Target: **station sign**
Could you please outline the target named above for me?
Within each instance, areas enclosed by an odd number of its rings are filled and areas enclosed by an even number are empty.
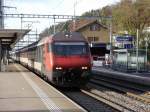
[[[116,41],[120,42],[125,41],[133,41],[134,39],[134,37],[132,36],[117,36],[116,39]]]

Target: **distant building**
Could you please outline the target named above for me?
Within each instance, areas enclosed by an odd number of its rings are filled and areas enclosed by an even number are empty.
[[[82,33],[88,41],[90,43],[96,42],[99,43],[109,43],[109,31],[107,27],[103,25],[99,22],[97,20],[85,19],[79,19],[74,22],[71,22],[69,26],[70,31],[76,31]]]

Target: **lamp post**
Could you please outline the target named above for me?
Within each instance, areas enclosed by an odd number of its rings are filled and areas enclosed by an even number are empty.
[[[136,37],[137,35],[136,44],[136,72],[138,72],[138,64],[139,66],[138,61],[138,57],[139,53],[138,52],[139,48],[138,50],[139,37],[139,29],[137,29],[137,33]]]
[[[110,45],[110,55],[109,53],[110,57],[109,55],[109,61],[111,61],[111,68],[112,66],[112,62],[113,58],[112,53],[113,52],[112,45],[112,16],[111,18],[109,28],[109,33]]]
[[[76,10],[77,0],[74,0],[74,13],[73,26],[73,30],[75,30],[76,26]]]
[[[145,51],[146,55],[145,53],[146,57],[146,62],[147,64],[147,60],[148,48],[148,37],[146,37],[144,38],[145,42],[145,46],[146,52]]]

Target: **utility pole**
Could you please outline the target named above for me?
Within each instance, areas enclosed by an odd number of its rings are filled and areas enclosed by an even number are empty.
[[[56,32],[56,29],[55,24],[56,26],[55,22],[56,24],[55,18],[55,14],[53,18],[54,18],[54,28],[53,26],[54,30],[53,28],[53,34],[57,33]]]
[[[11,8],[18,9],[16,7],[6,6],[4,4],[4,0],[0,0],[0,28],[4,29],[4,8],[10,9]]]
[[[1,14],[0,19],[0,28],[3,29],[4,29],[4,23],[3,10],[3,0],[0,0],[0,16]],[[2,59],[2,47],[1,38],[0,41],[0,72],[2,68],[1,67],[2,61],[1,63]]]
[[[112,16],[110,22],[109,27],[109,31],[110,43],[110,54],[109,59],[111,62],[111,68],[113,65],[112,64],[113,58],[112,54],[113,50],[112,45],[113,47],[112,42]]]
[[[146,65],[147,63],[148,58],[147,60],[148,50],[148,36],[144,38],[145,42],[145,53],[146,51],[145,56],[146,54],[145,59],[146,57],[145,61],[146,59]]]
[[[21,31],[22,29],[23,20],[22,15],[20,19],[21,19],[20,23],[21,21]]]
[[[73,26],[73,30],[75,30],[76,26],[76,17],[75,19],[76,15],[76,8],[77,2],[78,1],[74,0],[74,13]]]
[[[4,15],[3,17],[4,12],[3,5],[4,5],[4,1],[2,0],[0,0],[0,16],[1,14],[0,19],[0,28],[4,29]]]
[[[138,47],[139,35],[139,29],[137,29],[137,33],[136,37],[137,35],[136,44],[136,72],[138,72],[138,64],[139,66],[138,61],[138,53],[139,55],[138,51],[139,51]]]

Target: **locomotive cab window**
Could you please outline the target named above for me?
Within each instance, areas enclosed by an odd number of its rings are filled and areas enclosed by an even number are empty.
[[[83,42],[58,42],[54,43],[54,45],[53,50],[56,55],[85,55],[89,52],[88,49],[88,44],[87,44]]]

